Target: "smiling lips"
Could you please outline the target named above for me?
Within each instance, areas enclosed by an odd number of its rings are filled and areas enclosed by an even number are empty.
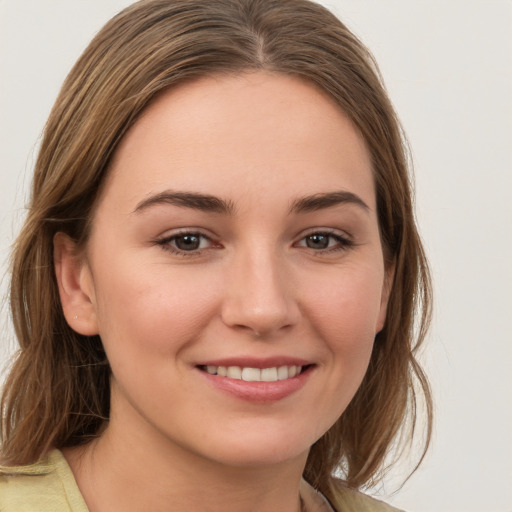
[[[237,380],[242,380],[248,382],[275,382],[289,379],[294,377],[302,372],[303,367],[295,365],[285,365],[265,368],[261,368],[233,366],[220,366],[208,365],[204,367],[209,375],[216,375],[222,377],[226,377]]]
[[[316,365],[308,361],[288,358],[273,358],[268,360],[238,359],[232,359],[205,363],[196,366],[207,379],[213,387],[238,399],[256,403],[266,403],[273,402],[283,399],[301,389],[309,379]]]

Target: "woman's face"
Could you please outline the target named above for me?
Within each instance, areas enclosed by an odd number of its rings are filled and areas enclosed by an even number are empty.
[[[311,445],[341,416],[365,375],[375,336],[384,324],[388,288],[379,233],[370,157],[361,138],[338,106],[311,85],[292,77],[267,73],[254,73],[241,76],[208,78],[174,88],[155,100],[124,138],[117,152],[96,210],[85,262],[80,268],[78,283],[90,314],[75,319],[64,304],[69,321],[78,331],[99,332],[112,368],[112,413],[109,428],[125,441],[232,465],[270,464],[304,457]]]

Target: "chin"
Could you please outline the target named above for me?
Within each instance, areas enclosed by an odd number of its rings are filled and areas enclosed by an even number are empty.
[[[298,434],[292,435],[288,433],[276,436],[276,430],[272,431],[261,431],[249,436],[247,431],[242,435],[234,439],[218,440],[213,450],[209,450],[211,459],[227,466],[240,467],[265,467],[282,464],[304,458],[305,462],[311,446],[316,439],[311,440],[309,435],[306,439]]]
[[[301,459],[306,460],[310,446],[306,450],[298,451],[256,449],[248,450],[246,449],[242,452],[223,453],[216,456],[215,461],[224,465],[239,468],[267,468],[270,466],[277,466]]]

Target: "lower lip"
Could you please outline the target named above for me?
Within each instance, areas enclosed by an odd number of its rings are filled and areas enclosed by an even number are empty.
[[[201,370],[197,369],[208,381],[212,386],[221,391],[242,400],[258,403],[265,403],[278,401],[287,397],[300,390],[308,380],[313,369],[312,367],[308,367],[298,375],[292,378],[273,382],[252,382],[213,375]]]

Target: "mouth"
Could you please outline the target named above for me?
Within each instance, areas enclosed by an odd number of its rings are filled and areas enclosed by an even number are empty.
[[[317,364],[307,360],[283,355],[274,357],[262,358],[246,356],[234,357],[198,362],[195,367],[204,377],[207,383],[215,389],[236,399],[257,404],[274,403],[294,394],[304,387],[313,375]]]
[[[230,379],[248,382],[275,382],[288,380],[297,377],[314,365],[285,365],[261,368],[236,366],[199,365],[198,368],[202,371],[214,376],[223,377]]]

